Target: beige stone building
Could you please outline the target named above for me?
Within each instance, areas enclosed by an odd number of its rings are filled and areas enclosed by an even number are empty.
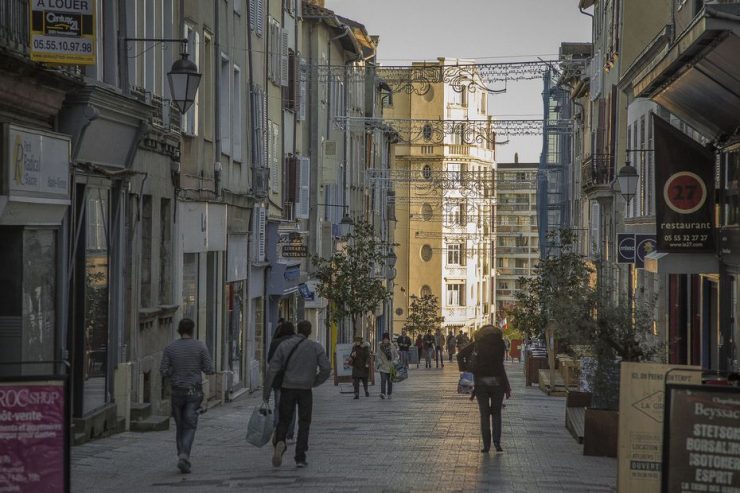
[[[493,132],[481,122],[489,121],[488,96],[475,72],[471,72],[470,79],[462,82],[457,91],[448,83],[431,84],[425,94],[394,94],[392,104],[384,115],[386,122],[398,128],[401,142],[396,145],[396,159],[391,175],[397,195],[395,241],[399,244],[393,322],[395,332],[399,333],[406,320],[412,295],[432,294],[438,297],[445,328],[470,331],[492,318],[492,304],[493,175],[495,168],[495,154]],[[465,64],[474,62],[439,58],[437,64]]]

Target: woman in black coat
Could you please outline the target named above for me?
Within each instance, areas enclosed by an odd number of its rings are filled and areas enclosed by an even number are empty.
[[[492,438],[495,449],[499,452],[503,451],[501,444],[502,418],[501,413],[504,396],[510,398],[511,390],[503,363],[506,350],[501,329],[489,324],[480,329],[476,335],[475,346],[476,355],[472,370],[475,377],[475,393],[480,413],[483,448],[480,452],[487,453],[490,449]],[[491,417],[493,426],[491,430]]]

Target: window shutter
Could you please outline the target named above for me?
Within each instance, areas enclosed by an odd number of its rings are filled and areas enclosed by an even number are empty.
[[[257,261],[265,261],[266,245],[266,209],[262,207],[257,209]]]
[[[289,34],[287,29],[279,29],[280,35],[280,85],[284,87],[288,86],[289,78],[289,61],[288,54]]]
[[[284,179],[286,183],[286,191],[284,199],[285,202],[289,202],[294,204],[297,202],[298,178],[299,171],[298,168],[298,162],[296,158],[291,156],[285,158],[285,171],[286,175]]]
[[[295,209],[295,217],[298,219],[308,219],[310,207],[309,199],[310,177],[310,158],[306,157],[298,157],[299,167],[298,178],[297,203]]]
[[[301,57],[299,65],[300,69],[299,73],[300,81],[298,89],[297,103],[298,115],[298,121],[306,121],[306,97],[307,75],[307,68],[305,60]],[[301,3],[299,1],[299,6]]]
[[[253,0],[257,3],[256,14],[256,31],[258,36],[262,36],[264,32],[264,0]]]
[[[463,240],[460,245],[460,265],[465,266],[467,265],[467,241]]]
[[[256,4],[258,0],[249,0],[249,28],[254,31],[256,24],[257,8]]]

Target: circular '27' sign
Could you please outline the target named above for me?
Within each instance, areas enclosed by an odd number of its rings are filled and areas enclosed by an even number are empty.
[[[707,198],[707,188],[704,182],[699,176],[694,173],[686,171],[681,171],[670,176],[666,182],[663,191],[664,200],[668,207],[674,211],[681,214],[689,214],[697,211],[703,206]]]

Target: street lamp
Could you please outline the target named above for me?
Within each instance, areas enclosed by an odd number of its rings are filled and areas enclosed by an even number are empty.
[[[636,193],[639,175],[635,167],[630,164],[629,155],[627,153],[627,158],[623,167],[619,171],[617,175],[617,180],[619,188],[620,194],[624,197],[628,204]]]
[[[134,42],[179,43],[182,45],[181,58],[175,61],[167,75],[170,89],[171,100],[182,114],[186,113],[194,102],[201,78],[197,65],[188,58],[187,47],[188,42],[187,38],[183,39],[157,38],[125,38],[124,43]]]
[[[197,65],[189,59],[187,53],[183,52],[180,59],[175,61],[167,75],[169,83],[172,101],[180,111],[181,114],[185,114],[192,105],[196,95],[201,78]]]

